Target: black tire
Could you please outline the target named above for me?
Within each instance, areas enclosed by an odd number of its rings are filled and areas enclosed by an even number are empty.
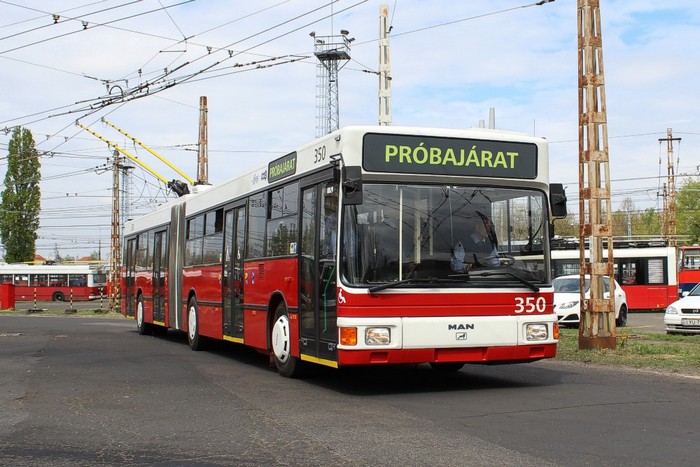
[[[434,371],[441,373],[452,373],[460,370],[464,365],[464,363],[454,362],[443,362],[439,363],[430,363],[430,365]]]
[[[188,314],[187,312],[188,320],[188,342],[192,350],[198,351],[204,349],[204,338],[199,335],[199,330],[198,307],[196,297],[192,297],[188,303]]]
[[[289,316],[284,302],[280,302],[276,308],[275,313],[270,332],[270,341],[276,367],[280,375],[286,377],[293,377],[298,376],[301,366],[301,362],[291,354],[291,337]]]
[[[624,327],[627,325],[628,317],[628,311],[627,306],[623,305],[620,310],[618,316],[616,320],[616,326],[619,327]]]
[[[54,292],[52,296],[52,301],[61,301],[59,302],[65,301],[65,297],[63,293],[61,292]]]
[[[152,330],[152,325],[144,321],[144,301],[142,295],[139,295],[137,299],[136,310],[136,318],[137,330],[140,335],[150,334]]]

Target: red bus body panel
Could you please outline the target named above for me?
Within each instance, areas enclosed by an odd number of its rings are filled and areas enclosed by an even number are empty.
[[[631,310],[662,310],[678,298],[678,288],[674,285],[662,285],[657,286],[649,285],[620,285],[626,294],[628,307]]]
[[[443,349],[405,349],[398,351],[366,350],[338,350],[338,365],[398,364],[405,364],[422,362],[445,363],[455,362],[484,363],[508,362],[512,363],[534,361],[545,358],[552,358],[556,356],[556,344],[548,344],[544,345],[530,345],[493,347],[470,347]]]

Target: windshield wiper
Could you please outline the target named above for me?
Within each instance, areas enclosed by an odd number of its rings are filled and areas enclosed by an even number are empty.
[[[393,282],[386,283],[370,287],[368,290],[370,294],[383,290],[397,287],[402,285],[409,284],[423,284],[446,283],[460,283],[464,281],[453,279],[440,278],[434,277],[430,277],[428,278],[410,278]]]
[[[470,271],[469,275],[473,277],[474,276],[486,277],[502,275],[500,276],[507,276],[513,278],[530,289],[535,292],[539,292],[541,290],[538,286],[531,282],[511,272],[503,271],[490,271],[476,272]]]

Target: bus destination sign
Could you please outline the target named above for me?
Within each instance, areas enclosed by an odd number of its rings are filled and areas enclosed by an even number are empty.
[[[269,163],[268,168],[268,182],[273,182],[295,174],[297,166],[297,152],[292,152]]]
[[[420,173],[442,175],[459,175],[527,179],[537,178],[537,146],[533,143],[423,136],[368,133],[364,136],[363,147],[363,168],[368,171],[400,173]]]

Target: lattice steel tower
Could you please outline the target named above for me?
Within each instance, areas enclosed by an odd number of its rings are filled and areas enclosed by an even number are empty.
[[[342,69],[350,58],[350,43],[355,39],[347,37],[349,32],[341,29],[341,34],[336,36],[317,36],[314,31],[309,34],[314,41],[314,54],[318,60],[316,80],[316,137],[321,137],[339,128],[338,71]]]
[[[616,348],[616,332],[614,310],[614,281],[612,227],[612,211],[610,195],[610,182],[607,119],[605,95],[602,38],[599,0],[578,0],[578,52],[579,86],[579,218],[580,225],[581,305],[579,332],[579,349]],[[585,296],[584,275],[590,275],[590,297]],[[589,243],[590,263],[585,260],[586,239]],[[604,282],[606,276],[611,290],[606,294]],[[603,253],[607,246],[607,256]]]

